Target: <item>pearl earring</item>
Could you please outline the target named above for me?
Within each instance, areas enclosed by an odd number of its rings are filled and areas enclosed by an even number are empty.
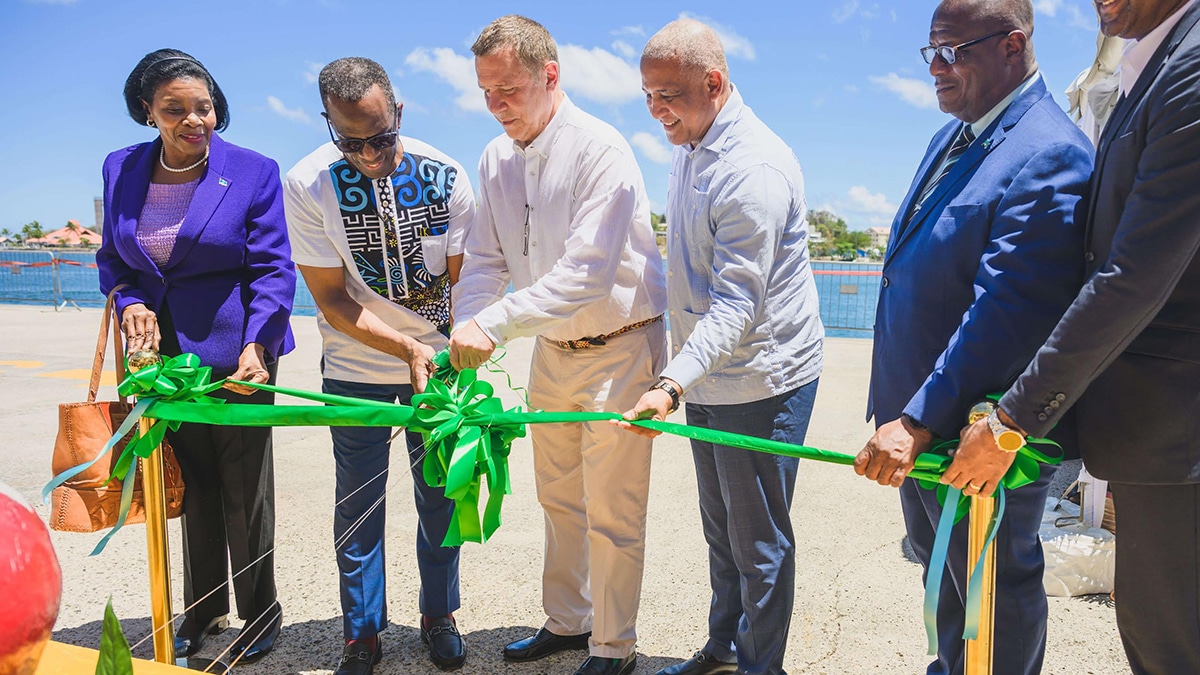
[[[146,123],[147,125],[148,126],[153,128],[156,127],[156,126],[153,120],[148,118]]]

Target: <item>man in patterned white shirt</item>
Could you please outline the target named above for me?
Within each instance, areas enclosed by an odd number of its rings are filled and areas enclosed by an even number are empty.
[[[488,107],[506,132],[488,145],[480,162],[480,214],[469,234],[461,282],[454,288],[455,326],[449,345],[455,367],[479,367],[497,346],[520,336],[537,336],[529,379],[530,406],[549,411],[623,411],[654,383],[667,355],[662,315],[666,305],[663,263],[653,237],[643,179],[630,147],[615,129],[575,107],[560,88],[556,45],[544,27],[522,16],[505,16],[486,27],[473,46],[478,81]],[[635,624],[642,580],[651,442],[601,424],[538,424],[531,427],[538,494],[547,521],[542,600],[548,620],[535,636],[509,644],[503,654],[508,661],[532,661],[564,649],[590,649],[577,675],[625,675],[635,669]],[[510,280],[515,292],[504,294]]]
[[[285,177],[285,205],[294,260],[318,306],[318,325],[323,338],[322,387],[326,393],[406,404],[426,387],[434,351],[445,346],[450,326],[450,289],[461,267],[463,240],[476,208],[469,179],[459,164],[428,144],[398,134],[401,112],[384,68],[365,58],[345,58],[327,65],[320,74],[319,85],[332,140],[301,160]],[[335,545],[338,560],[346,646],[335,675],[369,675],[383,653],[378,635],[387,625],[384,550],[384,498],[387,487],[391,429],[376,427],[331,427],[336,465]],[[406,433],[418,515],[417,558],[421,581],[421,633],[435,665],[447,671],[462,666],[466,649],[452,614],[459,606],[459,548],[441,546],[455,508],[442,489],[428,486],[422,476],[423,439],[419,433]]]

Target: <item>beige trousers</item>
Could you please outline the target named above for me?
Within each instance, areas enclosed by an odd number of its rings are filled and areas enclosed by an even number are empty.
[[[622,658],[634,652],[642,580],[652,441],[604,422],[531,425],[537,493],[545,515],[546,536],[543,577],[543,606],[547,616],[546,629],[558,635],[578,635],[591,630],[590,654],[598,657]],[[529,388],[532,407],[549,411],[598,411],[621,412],[632,408],[666,365],[666,342],[664,324],[660,322],[608,340],[607,345],[572,351],[539,337],[533,353]]]

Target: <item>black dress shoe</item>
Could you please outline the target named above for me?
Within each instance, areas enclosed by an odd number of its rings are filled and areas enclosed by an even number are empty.
[[[421,626],[421,637],[424,643],[428,646],[431,660],[435,666],[444,671],[456,670],[464,664],[466,656],[466,648],[464,640],[457,630],[455,620],[451,615],[442,617],[422,617]]]
[[[374,641],[357,640],[345,645],[343,654],[334,675],[372,675],[374,665],[378,664],[382,657],[382,647],[381,640],[377,635]]]
[[[624,658],[613,658],[594,656],[589,656],[575,673],[575,675],[627,675],[632,674],[636,666],[636,652]]]
[[[715,657],[702,651],[698,651],[690,659],[660,670],[655,675],[731,675],[737,672],[737,664],[720,661]]]
[[[231,647],[231,659],[236,659],[238,663],[245,664],[252,663],[261,659],[271,651],[281,632],[282,620],[282,611],[279,603],[275,603],[255,620],[245,625]]]
[[[554,653],[565,650],[574,649],[587,649],[591,632],[570,636],[562,636],[551,632],[545,628],[541,628],[531,637],[516,641],[506,646],[503,651],[503,658],[508,661],[515,662],[524,662],[537,660]]]
[[[204,623],[186,614],[184,619],[175,635],[174,644],[175,658],[182,658],[194,655],[200,650],[207,636],[221,633],[228,628],[228,618],[224,615],[212,619]]]

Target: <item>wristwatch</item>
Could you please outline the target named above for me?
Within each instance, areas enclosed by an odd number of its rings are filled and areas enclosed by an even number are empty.
[[[650,391],[657,390],[661,390],[667,393],[671,397],[672,405],[668,412],[674,412],[678,409],[682,392],[666,379],[660,379],[657,383],[650,387]]]
[[[1026,440],[1023,434],[1007,426],[1000,420],[997,407],[990,412],[987,418],[988,425],[992,433],[997,446],[1003,451],[1009,453],[1014,453],[1024,447]]]

